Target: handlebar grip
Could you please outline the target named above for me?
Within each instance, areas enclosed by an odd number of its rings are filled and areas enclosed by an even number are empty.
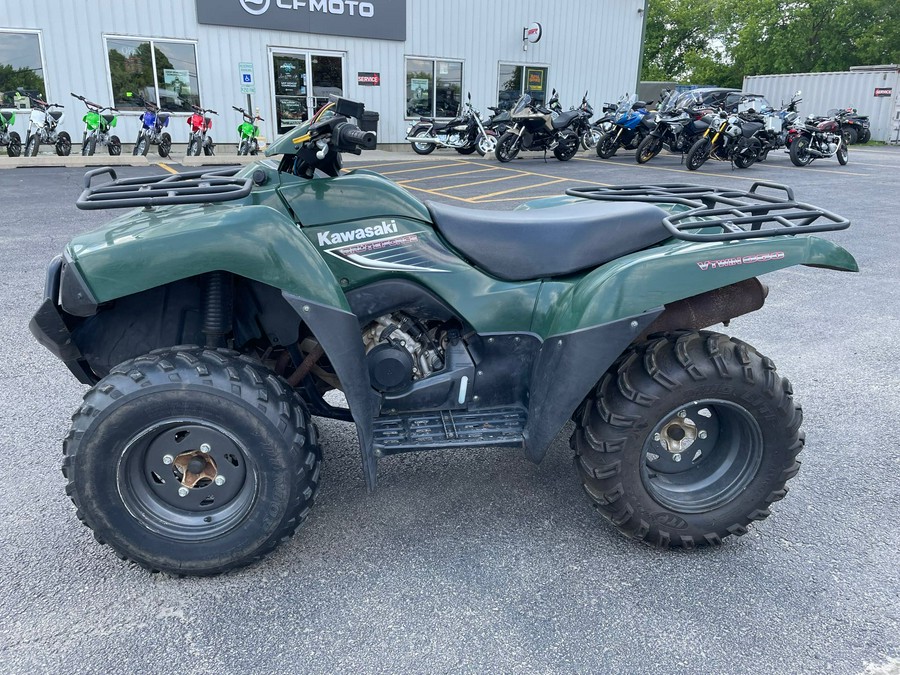
[[[211,109],[207,109],[206,113],[207,112],[209,112],[216,115],[220,114],[216,111]]]
[[[339,133],[339,138],[340,144],[353,144],[358,145],[366,149],[374,149],[377,144],[376,134],[372,132],[367,132],[363,131],[354,125],[348,123],[341,126]]]
[[[232,109],[238,112],[244,113],[243,112],[245,111],[241,108],[237,108],[239,107],[232,106]]]

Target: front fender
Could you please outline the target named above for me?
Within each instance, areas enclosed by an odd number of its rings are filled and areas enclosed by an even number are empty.
[[[223,206],[164,207],[151,211],[132,211],[113,221],[104,228],[75,238],[66,248],[66,258],[74,264],[98,304],[207,272],[221,270],[264,283],[316,303],[350,311],[339,284],[313,245],[289,218],[273,208],[261,205]]]
[[[858,271],[857,262],[847,250],[827,240],[812,236],[780,236],[770,238],[732,242],[697,243],[678,241],[632,254],[603,265],[588,274],[575,284],[561,289],[555,299],[549,293],[545,314],[536,317],[536,332],[545,335],[565,334],[657,310],[666,304],[794,265],[799,265],[854,272]]]

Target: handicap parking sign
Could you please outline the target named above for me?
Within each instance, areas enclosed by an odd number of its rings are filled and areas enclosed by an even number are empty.
[[[247,73],[243,73],[243,82],[249,84],[252,82],[252,78],[251,74]]]
[[[241,80],[241,93],[246,94],[256,94],[254,81],[253,64],[250,62],[240,62],[238,65],[239,73]]]

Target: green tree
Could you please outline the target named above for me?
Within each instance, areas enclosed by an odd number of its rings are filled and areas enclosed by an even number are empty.
[[[15,92],[20,89],[30,93],[37,92],[41,96],[46,95],[43,77],[32,69],[27,67],[16,68],[8,64],[0,64],[0,99],[3,105],[14,105]]]
[[[730,5],[684,0],[649,0],[642,78],[647,79],[683,79],[688,81],[740,87],[744,76],[778,73],[841,71],[856,65],[873,65],[900,62],[900,3],[894,0],[756,0]]]

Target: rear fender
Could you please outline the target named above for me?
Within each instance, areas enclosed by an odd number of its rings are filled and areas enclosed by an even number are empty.
[[[629,255],[600,267],[572,285],[559,282],[546,282],[539,298],[532,330],[545,338],[533,369],[528,420],[525,432],[527,456],[537,463],[543,458],[551,441],[613,362],[633,341],[657,329],[700,328],[690,322],[722,321],[761,307],[765,292],[763,287],[752,279],[758,275],[799,264],[838,270],[859,271],[854,259],[846,250],[822,238],[786,236],[755,241],[698,244],[680,241]],[[685,325],[672,325],[684,319]]]
[[[204,273],[221,270],[278,288],[302,321],[310,327],[338,375],[357,427],[363,456],[364,471],[368,485],[374,488],[375,460],[372,438],[372,421],[377,414],[378,402],[370,386],[358,320],[350,309],[339,284],[312,243],[299,230],[295,223],[272,207],[246,204],[240,208],[211,206],[162,208],[154,211],[130,212],[103,230],[76,238],[66,250],[66,263],[75,267],[84,293],[92,299],[83,315],[105,302]],[[66,311],[66,287],[58,291]]]

